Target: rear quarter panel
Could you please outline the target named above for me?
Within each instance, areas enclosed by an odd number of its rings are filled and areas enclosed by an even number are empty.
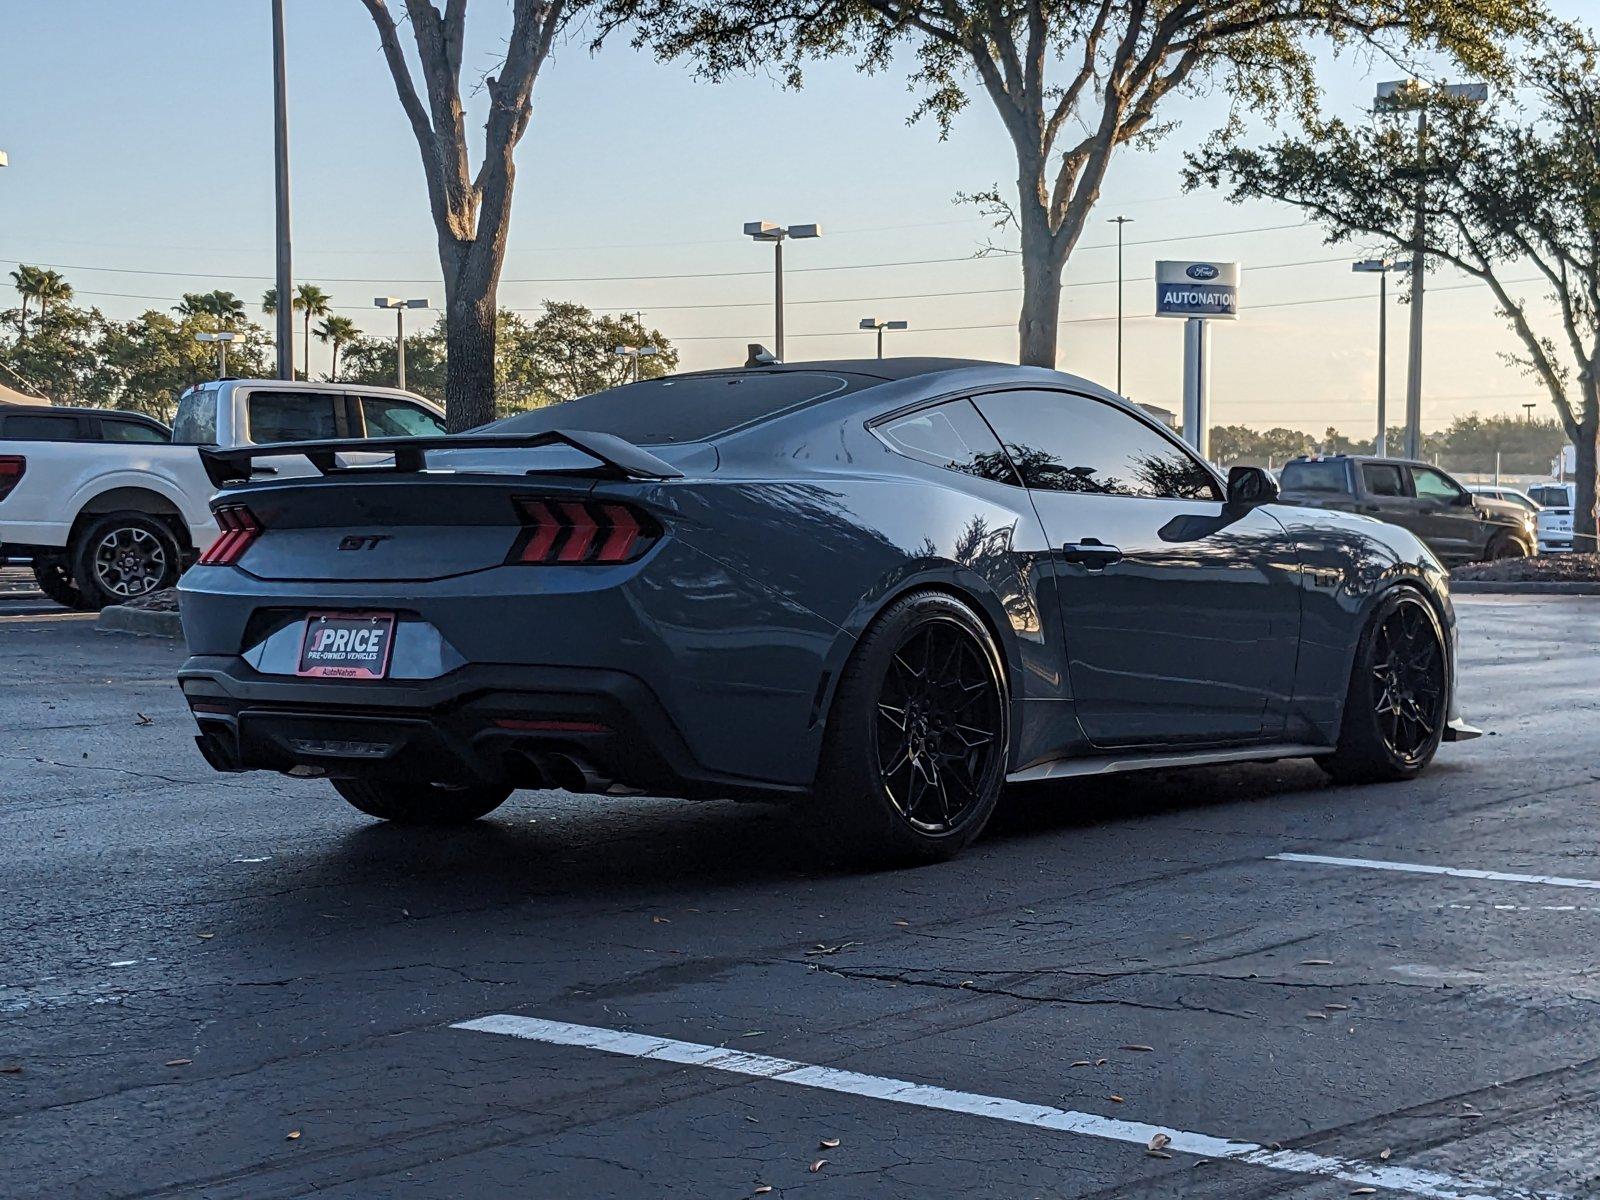
[[[0,542],[65,547],[76,516],[94,499],[119,488],[135,488],[154,493],[173,504],[183,516],[193,544],[203,548],[217,532],[208,505],[212,487],[194,446],[130,443],[74,442],[7,442],[7,453],[21,454],[28,462],[22,481],[0,505]]]

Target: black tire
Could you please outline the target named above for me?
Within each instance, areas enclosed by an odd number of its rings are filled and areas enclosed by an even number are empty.
[[[334,779],[333,786],[346,801],[365,814],[398,824],[439,826],[467,824],[488,814],[505,802],[512,789],[484,785],[457,787],[439,785],[345,779]]]
[[[1356,651],[1336,751],[1316,761],[1338,783],[1398,782],[1415,777],[1431,762],[1442,739],[1448,711],[1449,664],[1446,640],[1435,610],[1416,590],[1401,586],[1385,596],[1371,618]]]
[[[34,577],[41,591],[50,599],[57,603],[76,610],[87,610],[89,606],[82,591],[76,584],[65,554],[40,554],[35,556],[32,564]]]
[[[979,836],[993,812],[1005,780],[1009,733],[1009,697],[1002,657],[986,626],[966,603],[941,591],[919,591],[901,598],[883,612],[858,643],[843,672],[830,710],[812,802],[801,815],[807,832],[827,858],[862,865],[920,864],[950,859]]]
[[[1529,557],[1532,552],[1528,545],[1509,532],[1496,535],[1488,544],[1485,551],[1484,561],[1496,561],[1505,559]]]
[[[175,584],[181,572],[180,547],[171,529],[163,521],[143,513],[127,512],[93,518],[78,532],[69,551],[73,578],[83,595],[85,608],[96,609],[132,600]]]

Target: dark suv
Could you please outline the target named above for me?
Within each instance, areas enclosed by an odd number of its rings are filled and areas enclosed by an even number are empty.
[[[1280,471],[1283,503],[1356,512],[1401,526],[1418,536],[1447,565],[1534,554],[1536,538],[1532,515],[1517,505],[1472,494],[1448,474],[1426,463],[1363,456],[1335,455],[1292,459]]]
[[[0,404],[0,440],[18,441],[98,441],[159,444],[171,442],[171,430],[159,421],[140,413],[88,407],[11,407]]]

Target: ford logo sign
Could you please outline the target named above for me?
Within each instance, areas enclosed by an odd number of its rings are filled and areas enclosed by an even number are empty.
[[[1207,281],[1216,279],[1220,273],[1219,269],[1214,265],[1206,263],[1196,263],[1187,268],[1186,273],[1190,278],[1201,281]]]

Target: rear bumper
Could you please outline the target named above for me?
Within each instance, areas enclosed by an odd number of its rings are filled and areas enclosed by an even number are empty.
[[[237,657],[195,656],[179,670],[179,683],[198,723],[200,752],[220,771],[267,770],[348,778],[491,784],[516,787],[569,786],[576,790],[604,790],[614,784],[655,794],[699,798],[726,797],[781,798],[801,790],[707,771],[698,763],[656,696],[640,679],[623,672],[589,668],[468,665],[435,679],[362,683],[305,679],[261,674]]]

